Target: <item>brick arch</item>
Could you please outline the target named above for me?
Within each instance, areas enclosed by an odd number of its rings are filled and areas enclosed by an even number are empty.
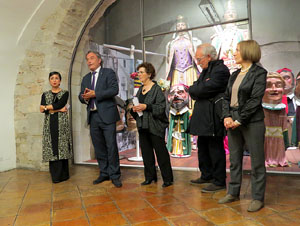
[[[63,74],[62,84],[64,89],[68,89],[68,73],[73,53],[79,37],[83,29],[92,25],[93,22],[101,17],[105,11],[115,0],[67,0],[61,2],[50,17],[45,21],[27,49],[23,60],[20,66],[16,82],[15,93],[14,97],[15,105],[14,115],[17,164],[17,167],[21,167],[46,170],[48,165],[41,162],[42,157],[41,148],[43,119],[43,115],[39,113],[39,105],[42,92],[50,88],[48,84],[48,72],[54,70],[59,71]],[[93,14],[93,18],[90,18],[91,13],[98,7],[97,12]],[[88,35],[83,35],[83,39],[88,40]],[[85,24],[90,17],[89,24]]]

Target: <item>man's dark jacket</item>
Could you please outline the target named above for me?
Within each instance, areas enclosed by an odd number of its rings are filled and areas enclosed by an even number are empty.
[[[236,79],[238,74],[240,73],[240,69],[234,72],[230,78],[224,97],[223,106],[223,118],[232,116],[233,120],[238,120],[242,125],[246,126],[248,123],[263,120],[264,118],[264,114],[262,106],[262,98],[263,98],[266,86],[266,81],[267,71],[263,68],[255,64],[253,64],[245,76],[241,83],[239,87],[238,94],[238,107],[234,114],[230,109],[230,104],[233,84]]]
[[[112,69],[106,68],[101,68],[98,76],[97,83],[95,89],[95,96],[96,94],[95,103],[99,116],[103,121],[103,122],[107,124],[116,123],[120,118],[115,100],[115,96],[118,94],[119,90],[118,84],[117,77],[115,73]],[[88,104],[84,100],[81,95],[84,93],[85,88],[92,89],[91,84],[92,78],[92,74],[88,73],[83,77],[81,85],[81,90],[79,94],[79,99],[83,104],[87,104],[87,123],[90,124],[90,109]]]
[[[223,60],[215,60],[209,62],[207,68],[202,71],[199,78],[189,89],[189,93],[192,99],[196,100],[194,107],[192,115],[189,126],[189,130],[190,134],[200,136],[224,136],[224,128],[222,120],[222,108],[223,94],[226,89],[227,84],[230,74],[229,70],[224,64]]]

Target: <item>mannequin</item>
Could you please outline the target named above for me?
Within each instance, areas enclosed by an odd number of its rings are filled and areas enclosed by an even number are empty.
[[[233,55],[236,49],[238,43],[243,40],[247,40],[248,38],[248,32],[246,32],[246,30],[239,29],[235,24],[227,24],[226,23],[225,28],[222,32],[215,34],[211,37],[212,43],[211,43],[216,49],[218,53],[219,57],[219,59],[223,59],[224,60],[224,64],[228,67],[231,73],[239,68],[239,66],[235,61]],[[233,20],[237,18],[237,14],[235,8],[233,0],[229,0],[227,3],[227,9],[224,15],[225,22],[226,21],[228,21]]]
[[[195,58],[195,48],[202,43],[199,39],[193,38],[191,32],[183,31],[180,31],[189,27],[182,16],[177,16],[176,28],[177,32],[174,34],[173,38],[167,45],[167,61],[166,70],[167,80],[171,80],[171,86],[179,84],[183,84],[188,86],[192,85],[194,81],[198,80],[199,70],[197,66]]]

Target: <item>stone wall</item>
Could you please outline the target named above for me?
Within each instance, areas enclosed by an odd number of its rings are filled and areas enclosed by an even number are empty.
[[[42,92],[51,89],[48,80],[48,75],[50,71],[59,71],[62,75],[62,89],[68,89],[68,73],[72,55],[75,44],[84,25],[90,15],[100,0],[62,0],[59,6],[47,20],[43,24],[32,41],[20,66],[17,78],[15,92],[15,127],[16,143],[17,167],[30,168],[42,170],[46,170],[48,166],[42,163],[42,138],[43,114],[39,113],[39,107]],[[115,0],[104,0],[98,11],[102,14],[105,10]],[[84,35],[83,42],[88,41],[88,36]],[[75,69],[77,64],[81,66],[81,62],[75,62]],[[77,75],[77,83],[80,82]]]

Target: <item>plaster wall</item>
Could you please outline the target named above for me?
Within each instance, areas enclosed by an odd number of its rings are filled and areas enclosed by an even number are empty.
[[[1,145],[0,152],[0,171],[12,169],[16,167],[16,153],[15,130],[14,113],[15,109],[14,98],[16,84],[16,80],[18,75],[18,69],[21,62],[25,55],[25,50],[44,20],[48,17],[53,9],[58,5],[57,1],[26,0],[26,3],[15,0],[6,1],[2,0],[0,2],[0,25],[1,29],[0,44],[0,58],[2,89],[0,89],[0,101],[2,105],[0,113],[0,141]]]
[[[300,5],[300,1],[288,0],[284,1],[276,0],[266,0],[262,1],[256,0],[252,0],[253,20],[253,38],[261,44],[262,52],[262,57],[261,62],[266,69],[270,71],[275,71],[284,67],[289,67],[296,75],[300,70],[300,66],[299,62],[300,56],[300,30],[299,26],[300,22],[299,13]]]

